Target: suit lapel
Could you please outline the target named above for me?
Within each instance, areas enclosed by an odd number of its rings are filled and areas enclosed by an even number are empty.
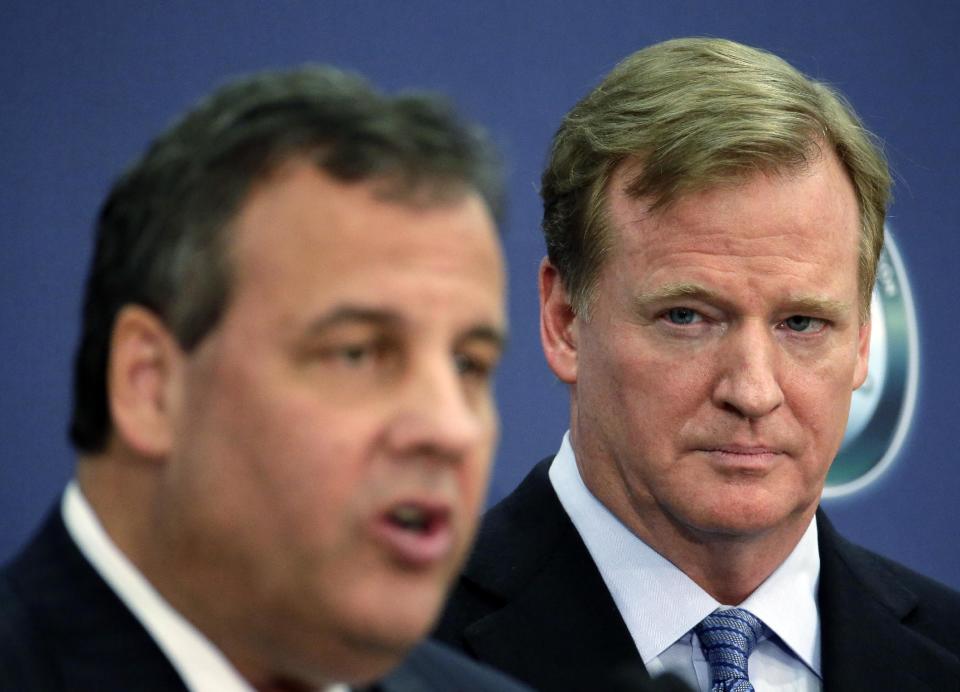
[[[555,495],[547,475],[548,463],[543,461],[512,496],[488,515],[476,554],[485,559],[470,562],[464,578],[503,599],[504,606],[468,626],[463,634],[468,647],[479,659],[506,671],[540,690],[589,690],[615,669],[627,665],[636,666],[640,661],[635,645],[589,553]]]
[[[822,630],[822,668],[825,692],[867,689],[928,690],[960,690],[960,664],[954,654],[906,626],[917,605],[917,599],[878,557],[849,543],[837,534],[823,513],[818,512],[818,533],[820,537],[821,570],[818,596]]]

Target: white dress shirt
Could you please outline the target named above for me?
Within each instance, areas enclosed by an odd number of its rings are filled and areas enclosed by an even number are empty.
[[[83,555],[151,636],[183,680],[187,688],[193,692],[254,692],[254,688],[244,679],[216,646],[179,613],[172,608],[111,540],[75,481],[70,481],[64,493],[61,504],[61,513],[68,532]],[[347,692],[347,686],[337,685],[328,688],[325,692]]]
[[[653,676],[668,671],[678,675],[694,689],[709,692],[711,685],[709,667],[693,629],[704,618],[721,605],[687,576],[630,531],[593,496],[581,478],[567,432],[549,470],[549,478],[560,501],[590,553],[636,645],[645,666]],[[749,659],[750,680],[758,692],[815,692],[821,690],[820,623],[816,600],[819,566],[816,524],[813,520],[793,552],[767,580],[740,605],[761,619],[775,635],[763,638]]]

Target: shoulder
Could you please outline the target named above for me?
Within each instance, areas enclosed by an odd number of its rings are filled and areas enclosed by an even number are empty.
[[[910,596],[922,602],[937,603],[948,609],[950,615],[960,614],[960,592],[947,586],[900,563],[848,540],[837,532],[822,511],[817,516],[821,560],[829,570],[829,575],[844,568],[852,578],[865,582],[882,596],[897,603]]]
[[[854,543],[840,536],[822,513],[817,517],[820,536],[821,568],[821,597],[826,593],[834,594],[836,600],[857,594],[859,598],[870,598],[910,629],[937,642],[942,646],[954,652],[960,652],[960,592],[895,561]]]
[[[25,546],[0,572],[0,690],[60,690],[65,684],[62,675],[66,646],[71,626],[81,619],[86,602],[85,585],[91,578],[92,570],[77,567],[82,560],[62,521],[58,505],[53,505],[43,523]]]
[[[451,690],[462,692],[523,692],[530,689],[501,673],[467,658],[444,645],[433,641],[425,641],[416,647],[399,668],[390,675],[381,686],[388,692],[414,691]]]
[[[501,573],[505,564],[515,569],[518,564],[526,565],[529,561],[544,553],[573,527],[550,482],[548,474],[552,457],[543,460],[534,467],[517,488],[495,505],[484,515],[471,556],[464,571],[466,575],[481,578]],[[539,550],[531,550],[531,546],[537,546]]]
[[[908,589],[923,604],[935,605],[939,608],[947,608],[943,615],[957,618],[956,622],[960,623],[960,592],[903,564],[863,547],[841,538],[842,542],[837,549],[850,568],[860,575],[869,574],[874,577],[875,581],[891,590],[902,588]]]
[[[465,627],[500,607],[512,598],[538,573],[568,528],[574,530],[548,479],[549,459],[545,459],[532,470],[519,486],[484,515],[472,551],[459,579],[455,583],[436,634],[440,639],[461,646],[460,637]]]
[[[52,690],[61,689],[55,673],[56,667],[51,665],[52,655],[50,638],[43,633],[43,629],[31,609],[28,602],[18,590],[11,579],[8,567],[0,575],[0,690],[28,690],[33,689]]]
[[[186,690],[175,670],[148,633],[82,554],[67,531],[58,508],[54,508],[36,535],[0,574],[0,690],[58,690],[62,689],[105,690]],[[12,680],[25,681],[13,685]]]

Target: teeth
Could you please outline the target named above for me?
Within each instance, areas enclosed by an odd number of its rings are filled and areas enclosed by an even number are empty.
[[[391,518],[398,524],[404,528],[419,531],[425,529],[427,521],[426,514],[419,508],[414,506],[406,505],[398,507],[391,512]]]

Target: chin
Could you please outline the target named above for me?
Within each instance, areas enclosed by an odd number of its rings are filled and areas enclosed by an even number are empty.
[[[303,642],[301,675],[297,678],[314,683],[320,688],[333,682],[340,682],[352,685],[368,683],[381,677],[401,663],[416,644],[427,635],[432,624],[420,615],[414,617],[408,614],[382,613],[377,616],[342,612],[340,624],[327,622],[325,631]],[[316,645],[321,638],[327,642],[320,650]]]
[[[364,639],[375,649],[402,651],[410,648],[428,634],[438,616],[446,594],[445,584],[439,586],[434,579],[424,579],[422,575],[417,579],[400,579],[391,584],[382,586],[372,597],[351,613],[344,613],[345,628],[353,631],[358,638]]]
[[[412,648],[428,635],[434,619],[426,620],[421,615],[414,619],[393,614],[381,621],[369,624],[364,628],[356,628],[346,633],[344,640],[345,648],[351,653],[343,658],[343,663],[347,669],[342,679],[349,683],[365,682],[381,676],[402,662]]]
[[[783,503],[772,503],[768,501],[752,501],[744,497],[741,501],[705,512],[696,517],[691,524],[701,532],[709,535],[747,538],[759,536],[787,525],[793,520],[797,520],[801,515],[792,507],[785,507]]]

